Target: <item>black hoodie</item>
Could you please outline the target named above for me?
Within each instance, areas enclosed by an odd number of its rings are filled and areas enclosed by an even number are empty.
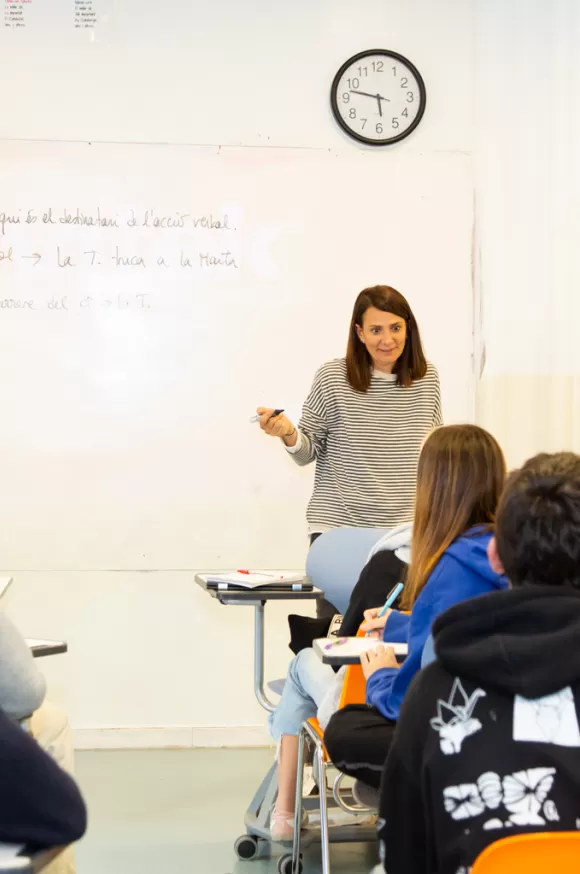
[[[384,776],[380,812],[380,835],[388,874],[467,874],[476,858],[488,844],[516,833],[580,829],[580,592],[566,588],[529,586],[465,601],[443,614],[433,627],[437,660],[417,676],[405,699]]]
[[[20,726],[13,722],[0,710],[0,842],[23,844],[31,850],[64,845],[80,839],[86,829],[87,814],[84,802],[74,781]]]

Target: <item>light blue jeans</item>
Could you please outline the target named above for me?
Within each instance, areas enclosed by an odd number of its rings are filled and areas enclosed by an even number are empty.
[[[301,726],[304,721],[315,716],[322,701],[334,682],[335,674],[331,666],[323,664],[312,648],[305,648],[295,657],[290,664],[279,705],[269,718],[269,726],[272,737],[278,741],[282,735],[298,735]]]

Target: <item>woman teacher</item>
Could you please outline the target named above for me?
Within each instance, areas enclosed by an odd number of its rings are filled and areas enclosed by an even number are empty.
[[[396,290],[386,285],[364,289],[357,297],[352,314],[346,357],[328,362],[317,371],[297,428],[285,415],[273,416],[274,410],[258,408],[261,429],[268,435],[281,438],[295,462],[302,466],[316,461],[315,484],[307,512],[310,538],[336,527],[387,528],[412,520],[418,459],[423,442],[432,429],[442,423],[439,378],[436,368],[425,360],[416,319],[406,299]]]

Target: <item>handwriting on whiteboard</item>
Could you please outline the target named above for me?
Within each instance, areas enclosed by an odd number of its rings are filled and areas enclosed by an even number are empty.
[[[87,212],[78,207],[59,210],[49,207],[45,210],[21,209],[14,212],[0,211],[0,235],[5,236],[10,228],[18,225],[33,226],[39,222],[45,225],[64,225],[85,228],[119,228],[123,226],[130,228],[146,228],[166,230],[181,230],[185,229],[219,231],[237,231],[231,227],[228,215],[181,213],[164,214],[154,209],[139,211],[132,209],[124,216],[117,214],[104,214],[98,205],[94,212]]]
[[[164,288],[162,277],[190,276],[193,280],[234,278],[241,265],[242,248],[238,230],[239,220],[232,219],[225,211],[165,210],[153,207],[128,208],[122,212],[96,205],[93,209],[79,206],[47,206],[0,209],[0,282],[3,286],[0,310],[32,311],[47,308],[53,311],[151,309],[153,298],[149,291]],[[122,287],[110,288],[109,276],[137,277],[145,272],[150,278],[148,287]],[[80,278],[67,280],[60,291],[46,273]],[[71,294],[71,280],[76,287],[77,294]],[[49,290],[58,296],[49,297]],[[91,294],[86,294],[86,282]]]
[[[134,251],[115,246],[110,255],[107,251],[99,251],[95,249],[74,253],[60,246],[56,246],[54,250],[30,252],[24,249],[21,254],[14,246],[0,251],[0,262],[30,261],[32,267],[37,267],[45,258],[45,263],[60,268],[73,268],[83,264],[90,267],[101,267],[112,261],[114,267],[137,267],[144,268],[155,266],[169,269],[174,266],[190,270],[196,265],[203,269],[221,267],[239,269],[231,250],[193,253],[182,249],[173,260],[162,254],[140,254]]]
[[[110,311],[145,310],[151,309],[151,295],[142,293],[130,295],[120,294],[98,298],[90,295],[84,296],[80,299],[74,299],[67,295],[60,297],[52,296],[45,300],[40,301],[36,299],[0,298],[0,310],[11,310],[38,311],[44,309],[57,313],[64,313],[76,310],[81,310],[86,312],[98,310]]]

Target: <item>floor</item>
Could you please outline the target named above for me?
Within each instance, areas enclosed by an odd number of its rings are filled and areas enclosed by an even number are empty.
[[[78,874],[272,874],[276,871],[277,857],[244,862],[238,860],[233,850],[233,842],[243,831],[243,816],[246,805],[272,761],[272,749],[244,750],[106,751],[77,753],[77,776],[89,808],[89,832],[78,848]],[[331,846],[332,874],[368,874],[376,861],[375,850],[369,843]],[[319,848],[311,847],[304,856],[304,874],[320,874]]]

